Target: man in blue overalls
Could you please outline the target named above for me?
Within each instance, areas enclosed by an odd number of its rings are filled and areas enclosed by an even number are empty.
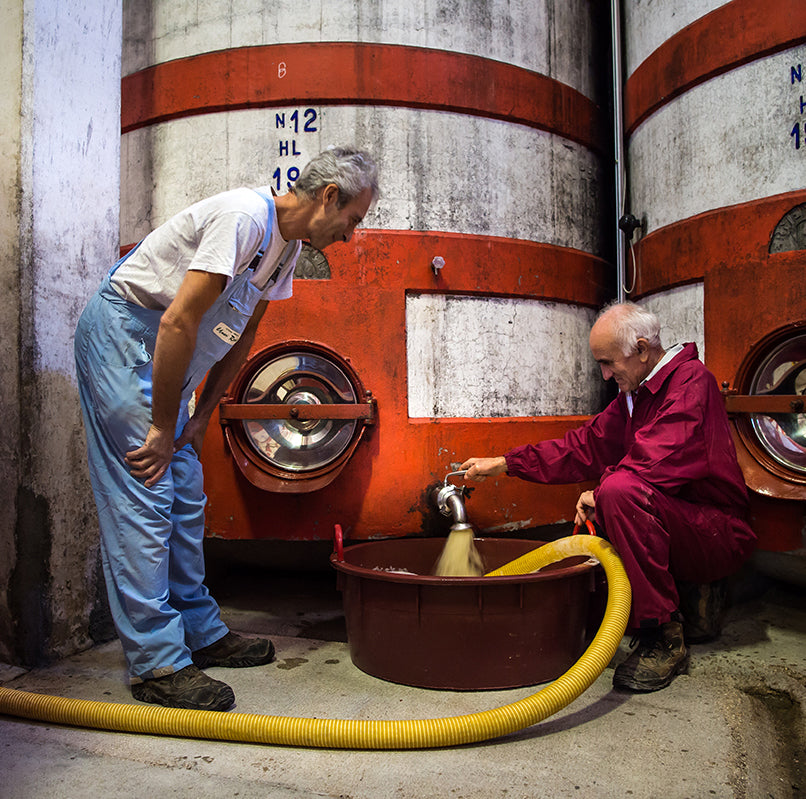
[[[228,630],[220,618],[219,608],[204,584],[203,538],[205,498],[199,452],[210,416],[248,354],[268,301],[291,297],[294,266],[304,239],[320,250],[337,241],[348,241],[378,194],[377,169],[369,154],[350,148],[331,148],[310,161],[289,193],[275,197],[269,188],[232,190],[196,203],[159,226],[110,271],[80,318],[75,339],[78,385],[87,438],[90,473],[99,516],[103,566],[111,612],[124,649],[135,699],[172,707],[227,711],[235,702],[232,688],[199,670],[209,666],[247,667],[268,663],[274,658],[274,645],[266,639],[242,637]],[[207,379],[191,417],[188,402],[206,374]]]

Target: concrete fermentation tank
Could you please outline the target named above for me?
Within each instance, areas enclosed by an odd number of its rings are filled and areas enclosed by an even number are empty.
[[[626,2],[624,8],[626,84],[623,98],[630,194],[627,209],[645,225],[628,261],[627,284],[634,284],[634,298],[656,310],[665,322],[664,345],[685,340],[697,341],[706,364],[724,387],[742,468],[750,491],[752,520],[762,551],[803,551],[806,486],[806,422],[802,398],[806,390],[806,75],[806,5],[790,0],[777,2],[700,0],[683,4]]]
[[[206,476],[208,535],[222,538],[303,540],[330,539],[337,523],[349,539],[423,534],[445,529],[430,500],[430,489],[470,455],[498,454],[519,443],[558,436],[601,407],[601,382],[586,343],[595,312],[613,291],[604,231],[611,180],[611,133],[606,110],[608,15],[588,0],[488,0],[484,2],[337,0],[322,3],[167,3],[124,3],[122,243],[129,246],[182,207],[218,191],[267,183],[284,193],[310,158],[331,144],[354,143],[372,152],[380,167],[381,197],[351,242],[319,252],[306,247],[297,269],[293,299],[269,306],[252,352],[208,430],[202,457]],[[507,479],[487,483],[467,504],[472,523],[488,532],[503,532],[571,519],[577,487],[542,487]]]

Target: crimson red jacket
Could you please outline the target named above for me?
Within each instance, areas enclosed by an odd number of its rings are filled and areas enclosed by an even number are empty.
[[[748,507],[747,489],[738,464],[723,400],[715,379],[698,358],[696,345],[688,342],[683,350],[635,392],[633,414],[629,414],[625,395],[621,393],[607,408],[579,428],[568,432],[563,438],[516,447],[505,454],[508,474],[536,482],[552,484],[600,480],[614,470],[629,470],[664,493],[694,503],[714,506],[733,516],[746,520]]]

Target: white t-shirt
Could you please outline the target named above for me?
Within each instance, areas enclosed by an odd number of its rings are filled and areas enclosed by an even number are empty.
[[[149,234],[113,274],[111,281],[114,288],[124,298],[143,307],[164,310],[173,300],[188,270],[195,270],[224,275],[230,280],[249,266],[261,246],[269,216],[266,201],[254,189],[240,188],[218,194],[194,204],[172,217]],[[276,270],[278,262],[288,243],[280,235],[275,206],[272,201],[270,215],[272,235],[252,280],[257,287],[264,286]],[[275,282],[263,292],[264,300],[281,300],[292,296],[293,271],[302,245],[297,241]],[[270,187],[261,187],[263,194],[271,195]]]

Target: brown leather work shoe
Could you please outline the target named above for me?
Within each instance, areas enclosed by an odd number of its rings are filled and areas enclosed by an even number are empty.
[[[201,668],[216,666],[235,668],[258,666],[269,663],[274,659],[274,647],[271,641],[263,638],[247,638],[230,631],[226,635],[214,643],[193,652],[192,657],[194,664]]]
[[[132,685],[131,690],[133,697],[140,701],[176,708],[216,711],[226,711],[234,705],[235,697],[231,687],[206,675],[194,665],[190,665],[173,673],[157,678],[148,679]]]
[[[659,690],[668,686],[677,674],[683,673],[688,669],[689,653],[684,641],[682,625],[679,621],[670,621],[653,630],[641,633],[638,645],[628,658],[616,668],[613,679],[614,688],[638,692],[647,692]]]
[[[711,583],[701,584],[678,582],[679,605],[683,618],[684,639],[690,644],[704,643],[718,638],[721,632],[722,623],[728,603],[727,585],[725,579]]]

